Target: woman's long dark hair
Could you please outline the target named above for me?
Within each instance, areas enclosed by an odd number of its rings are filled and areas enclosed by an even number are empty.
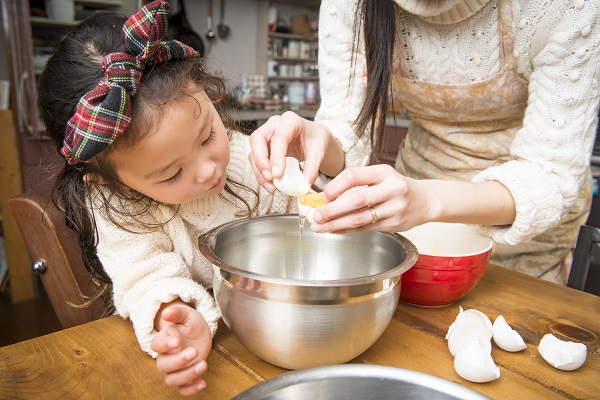
[[[125,217],[141,224],[147,224],[146,215],[149,208],[160,206],[157,202],[127,187],[119,181],[109,155],[116,148],[127,148],[139,140],[158,119],[167,102],[192,95],[200,89],[205,91],[226,123],[231,121],[226,116],[224,99],[227,89],[224,80],[206,73],[200,59],[196,58],[170,61],[162,64],[147,66],[143,73],[138,92],[132,99],[131,122],[124,134],[90,162],[85,164],[83,172],[65,162],[63,169],[57,176],[51,199],[65,215],[66,223],[76,234],[84,263],[93,278],[110,285],[110,280],[98,258],[96,248],[98,239],[93,213],[89,208],[89,204],[103,204],[101,210],[117,225]],[[121,29],[127,18],[111,12],[99,12],[80,23],[60,41],[53,55],[48,61],[38,81],[38,104],[48,137],[52,140],[58,152],[62,146],[67,122],[74,113],[77,102],[103,78],[102,60],[105,55],[122,50]],[[229,179],[224,191],[234,199],[221,195],[230,203],[243,202],[244,215],[250,216],[258,207],[258,196],[257,192]],[[241,189],[251,192],[257,199],[252,206],[237,192]],[[94,182],[85,182],[83,177],[94,177]],[[121,209],[120,204],[127,204],[127,214]],[[167,221],[159,221],[154,228],[164,225]],[[173,214],[178,212],[175,206]]]
[[[396,38],[395,5],[393,0],[359,0],[355,14],[353,50],[353,61],[357,54],[362,30],[363,34],[367,72],[367,81],[365,99],[360,112],[355,122],[356,132],[360,135],[368,129],[371,133],[371,139],[377,141],[381,140],[385,126],[385,121],[391,89],[391,78],[393,66],[394,49]],[[350,78],[355,79],[355,75]]]

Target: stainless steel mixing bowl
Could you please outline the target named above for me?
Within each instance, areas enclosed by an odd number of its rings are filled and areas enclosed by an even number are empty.
[[[390,400],[399,399],[408,400],[413,399],[442,400],[483,400],[489,398],[473,390],[459,384],[432,375],[410,370],[384,366],[357,364],[348,364],[344,365],[323,366],[285,373],[256,385],[236,396],[233,400],[286,400],[309,399],[346,400]]]
[[[417,250],[412,243],[400,235],[380,232],[357,233],[338,235],[313,233],[307,226],[300,230],[298,214],[261,217],[224,224],[201,236],[199,240],[200,251],[214,266],[213,290],[225,324],[246,348],[261,359],[283,368],[294,369],[347,362],[362,353],[378,339],[388,325],[395,311],[399,298],[401,276],[417,261]]]

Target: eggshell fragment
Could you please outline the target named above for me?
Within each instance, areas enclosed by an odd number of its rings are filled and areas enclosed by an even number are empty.
[[[493,324],[493,339],[495,344],[502,349],[506,351],[513,352],[521,351],[527,347],[521,336],[509,326],[504,317],[501,315],[496,318]]]
[[[488,339],[489,337],[490,341],[493,335],[493,325],[490,319],[487,315],[480,311],[476,309],[468,309],[464,311],[464,312],[467,318],[474,316],[480,320],[480,323],[482,323],[486,329],[486,330],[488,334]]]
[[[304,179],[298,160],[292,157],[286,157],[286,164],[284,173],[281,178],[275,178],[273,182],[275,186],[279,191],[288,195],[289,196],[298,196],[306,193],[310,190],[310,186]]]
[[[500,370],[495,364],[490,354],[482,347],[482,343],[480,339],[474,339],[461,349],[456,356],[454,360],[454,366],[455,370],[459,376],[466,380],[477,383],[489,382],[500,377]]]
[[[448,331],[445,337],[446,341],[448,339],[451,331],[458,326],[464,324],[465,320],[462,307],[459,307],[459,313],[455,319],[449,327]]]
[[[470,343],[474,340],[479,340],[480,345],[483,350],[490,354],[492,349],[491,342],[487,336],[486,329],[480,324],[466,323],[458,326],[449,333],[448,340],[448,345],[451,355],[456,356],[464,346]]]
[[[448,339],[451,331],[455,328],[461,325],[466,324],[477,324],[483,326],[487,334],[487,338],[491,340],[493,333],[493,329],[492,324],[488,317],[484,314],[477,310],[471,309],[463,311],[462,307],[459,307],[459,313],[454,322],[450,326],[445,339]]]
[[[555,368],[568,371],[577,369],[582,366],[586,359],[587,353],[587,348],[583,343],[579,343],[568,341],[564,341],[557,338],[552,334],[546,334],[541,340],[538,347],[538,350],[544,359]]]
[[[299,215],[309,221],[311,224],[314,223],[313,216],[315,208],[313,208],[309,206],[303,205],[299,200],[297,201],[298,207]]]

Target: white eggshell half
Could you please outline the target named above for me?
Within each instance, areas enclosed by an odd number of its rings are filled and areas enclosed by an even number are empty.
[[[456,327],[449,333],[448,340],[448,347],[452,355],[455,356],[461,351],[461,349],[473,341],[478,340],[482,349],[490,355],[492,349],[491,342],[484,327],[480,324],[466,323]]]
[[[521,336],[509,326],[504,317],[501,315],[496,318],[493,324],[493,339],[495,344],[502,349],[506,351],[513,352],[521,351],[527,347]]]
[[[451,331],[458,326],[469,323],[472,324],[478,324],[482,325],[485,329],[487,333],[488,339],[492,340],[491,339],[493,334],[493,327],[491,322],[487,316],[481,312],[474,309],[470,309],[466,311],[463,311],[462,307],[459,307],[459,313],[456,318],[454,322],[450,325],[449,329],[446,335],[446,339],[448,339]]]
[[[281,178],[275,178],[273,182],[275,186],[279,191],[288,195],[289,196],[297,196],[308,193],[310,189],[310,185],[307,184],[302,173],[298,160],[292,157],[286,157],[286,165],[284,173]]]
[[[464,324],[465,320],[463,315],[463,311],[462,307],[459,307],[459,313],[453,322],[449,327],[448,331],[445,337],[446,341],[448,339],[451,331],[458,326]]]
[[[309,206],[301,204],[299,200],[297,202],[299,214],[302,217],[306,218],[311,224],[314,223],[313,216],[315,208],[313,208]]]
[[[468,309],[463,312],[468,316],[474,316],[480,319],[480,321],[485,327],[488,334],[489,339],[491,339],[493,335],[493,325],[490,319],[487,315],[480,311],[476,309]]]
[[[574,370],[582,366],[586,359],[587,353],[587,348],[583,343],[579,343],[568,341],[564,341],[557,338],[552,334],[546,334],[541,340],[538,349],[543,358],[550,364],[556,368],[567,371]]]
[[[482,348],[480,339],[475,339],[462,348],[456,356],[454,360],[454,366],[455,370],[459,376],[466,380],[477,383],[489,382],[500,377],[500,370],[495,364],[490,354],[487,350]]]

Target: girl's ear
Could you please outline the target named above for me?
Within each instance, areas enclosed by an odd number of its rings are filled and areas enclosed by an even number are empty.
[[[83,177],[83,181],[86,183],[92,183],[101,185],[105,185],[107,183],[106,182],[103,177],[100,176],[92,173],[85,173]]]

